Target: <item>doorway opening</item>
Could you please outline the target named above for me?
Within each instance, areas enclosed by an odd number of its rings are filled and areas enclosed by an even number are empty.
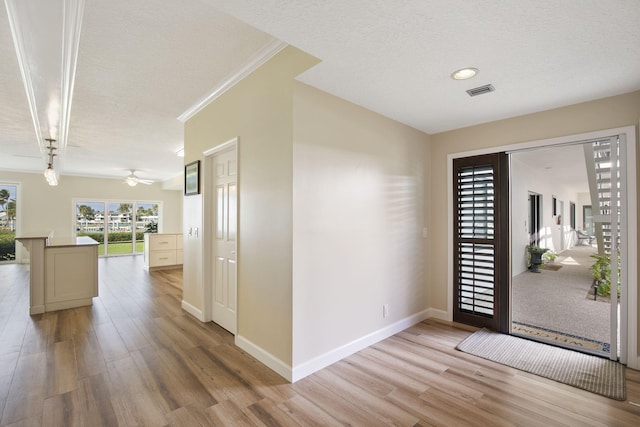
[[[526,335],[530,338],[610,358],[637,369],[637,305],[627,303],[637,298],[637,267],[635,261],[637,254],[637,232],[635,142],[635,128],[629,127],[457,154],[449,156],[452,181],[449,192],[452,203],[450,230],[451,263],[449,267],[451,317],[457,322],[455,312],[462,280],[456,274],[456,223],[462,220],[474,224],[474,217],[459,217],[457,210],[461,200],[456,191],[456,163],[463,159],[504,152],[509,156],[509,226],[505,233],[501,228],[498,233],[508,234],[508,274],[506,280],[494,280],[483,293],[508,295],[507,302],[495,298],[491,307],[498,316],[509,319],[506,333]],[[544,266],[541,273],[531,273],[527,267],[532,241],[544,255]],[[573,323],[581,328],[576,334],[562,328],[571,313],[581,314]],[[531,286],[521,286],[530,295],[523,297],[515,285],[516,279],[528,277]],[[602,315],[590,315],[584,303],[598,304]],[[569,173],[574,163],[583,164],[579,180]],[[549,325],[532,323],[553,317],[546,312],[555,309],[556,321]],[[535,322],[527,323],[522,308],[536,315]],[[537,331],[524,332],[517,327],[518,322],[524,326],[538,326]],[[605,331],[598,340],[589,334],[599,328]],[[563,274],[583,278],[575,282],[561,278]],[[599,347],[589,349],[583,345],[590,339]],[[550,286],[542,286],[543,279],[554,279]],[[472,276],[467,286],[475,286],[476,278]],[[551,174],[551,170],[562,171],[565,175]],[[542,158],[556,160],[556,164],[550,164]],[[581,182],[582,190],[575,187],[577,181]],[[573,300],[567,297],[569,291],[573,292]],[[594,284],[599,288],[594,295]],[[533,160],[525,161],[528,154]],[[611,296],[605,297],[608,288]]]
[[[618,290],[621,286],[620,275],[610,273],[620,268],[619,259],[627,243],[621,230],[625,219],[622,207],[627,197],[623,192],[625,176],[620,171],[620,154],[625,144],[616,136],[596,140],[510,153],[510,177],[512,193],[511,211],[515,221],[526,208],[531,222],[529,237],[524,235],[512,227],[511,243],[512,253],[511,296],[511,333],[588,353],[617,359],[619,355],[618,337],[619,313]],[[533,245],[543,254],[542,268],[524,268],[524,262],[518,259],[525,244],[530,252]],[[590,220],[576,221],[576,203],[583,214],[591,212]],[[551,209],[547,210],[538,203],[544,196],[552,198]],[[592,230],[576,228],[578,222],[584,224],[591,222],[595,225]],[[597,206],[598,215],[592,215],[592,206]],[[519,202],[528,195],[528,205]],[[564,200],[576,200],[566,206]]]

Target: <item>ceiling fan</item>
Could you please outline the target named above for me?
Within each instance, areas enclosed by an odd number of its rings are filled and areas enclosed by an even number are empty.
[[[133,187],[140,183],[148,185],[152,184],[154,182],[151,180],[141,179],[135,175],[135,169],[131,169],[131,174],[127,176],[124,180],[124,182]]]

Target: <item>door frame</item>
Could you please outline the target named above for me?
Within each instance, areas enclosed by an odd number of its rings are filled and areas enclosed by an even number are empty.
[[[211,260],[213,255],[212,246],[215,239],[215,228],[214,224],[215,216],[215,212],[211,203],[215,198],[214,189],[211,184],[214,175],[213,160],[214,156],[225,151],[231,150],[235,150],[237,169],[237,190],[238,197],[236,201],[237,207],[236,211],[238,228],[237,233],[237,243],[239,240],[240,231],[239,214],[240,174],[239,154],[239,138],[235,137],[231,139],[207,150],[203,151],[204,161],[202,186],[203,200],[203,258],[204,264],[203,273],[204,321],[208,322],[213,320],[213,297],[214,265],[212,261],[209,265],[206,260]],[[237,276],[240,254],[236,244],[236,278],[238,285],[236,291],[236,336],[238,335],[239,327],[239,319],[240,305],[237,296],[239,285],[238,274]]]
[[[453,203],[454,198],[453,177],[453,159],[458,158],[508,151],[545,147],[601,138],[609,137],[613,135],[624,135],[626,139],[627,151],[626,155],[627,195],[627,229],[626,234],[629,238],[627,244],[627,260],[637,260],[638,254],[637,194],[636,135],[636,130],[635,126],[622,127],[547,139],[537,140],[494,147],[449,154],[447,158],[447,210],[448,214],[447,237],[447,320],[453,321],[454,290],[453,257],[454,244],[453,239],[454,220]],[[634,369],[640,369],[640,360],[638,356],[638,309],[637,305],[638,291],[637,283],[638,273],[636,262],[625,262],[627,269],[627,280],[626,295],[622,294],[622,300],[627,302],[627,315],[626,322],[621,322],[620,327],[622,349],[621,356],[621,362]]]

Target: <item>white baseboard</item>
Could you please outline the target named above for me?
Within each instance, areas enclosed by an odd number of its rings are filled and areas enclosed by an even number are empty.
[[[204,314],[203,314],[202,310],[201,310],[194,306],[184,300],[182,300],[182,304],[181,305],[183,310],[184,310],[202,322],[205,322]]]
[[[242,336],[236,334],[235,344],[288,381],[293,383],[355,353],[408,328],[428,318],[434,318],[450,322],[452,316],[446,311],[430,308],[400,320],[379,330],[318,356],[293,368],[289,365]],[[185,303],[183,300],[183,309]]]
[[[247,339],[239,335],[236,335],[235,340],[235,345],[245,351],[265,365],[277,373],[288,381],[292,383],[292,367]]]
[[[294,367],[291,373],[291,382],[295,382],[324,368],[352,354],[378,342],[406,329],[428,318],[429,313],[429,309],[427,309],[396,322],[379,330],[357,339],[340,347],[329,351],[306,362],[300,364]]]

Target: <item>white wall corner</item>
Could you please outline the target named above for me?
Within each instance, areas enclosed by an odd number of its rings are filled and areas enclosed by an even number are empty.
[[[292,383],[292,371],[291,366],[276,357],[256,344],[240,335],[236,335],[234,344],[252,356],[288,381]]]
[[[450,322],[453,320],[452,315],[453,314],[448,311],[446,311],[433,308],[426,309],[427,315],[426,319],[433,318],[444,321]]]
[[[181,305],[183,310],[195,317],[202,322],[206,322],[203,311],[184,300],[182,300],[182,304]]]
[[[178,120],[184,123],[219,97],[272,58],[289,45],[277,39],[274,39],[267,43],[258,51],[251,56],[236,72],[224,79],[222,83],[212,90],[212,92],[199,100],[178,117]]]
[[[293,368],[291,382],[295,382],[355,353],[410,327],[424,320],[428,317],[428,309],[407,317],[381,329],[336,348],[305,362],[298,365]]]

